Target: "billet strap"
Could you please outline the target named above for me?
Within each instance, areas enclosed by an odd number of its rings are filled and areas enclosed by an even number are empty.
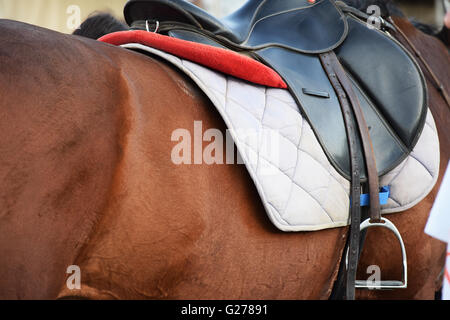
[[[355,289],[356,273],[359,260],[360,246],[361,200],[361,191],[359,159],[357,135],[360,134],[367,171],[370,203],[369,214],[371,221],[378,222],[381,220],[380,210],[378,177],[374,153],[367,124],[357,97],[353,90],[352,85],[337,57],[333,51],[319,55],[322,64],[339,99],[346,128],[350,157],[350,165],[352,173],[351,178],[351,220],[350,231],[348,263],[346,285],[346,298],[352,301],[355,297]]]

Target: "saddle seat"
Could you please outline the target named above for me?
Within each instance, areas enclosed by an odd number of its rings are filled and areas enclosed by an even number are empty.
[[[222,47],[248,55],[274,69],[284,80],[295,99],[302,114],[310,124],[330,162],[341,175],[350,180],[351,175],[350,160],[345,126],[339,99],[319,58],[319,54],[334,51],[348,76],[359,101],[370,132],[379,176],[383,176],[394,168],[408,156],[416,144],[424,126],[427,112],[427,90],[423,74],[412,56],[396,41],[380,30],[368,28],[365,21],[343,9],[333,0],[248,0],[239,10],[220,20],[185,0],[129,0],[124,11],[126,21],[132,28],[145,30],[147,26],[158,27],[158,33],[193,42]],[[359,150],[361,181],[366,181],[365,168],[361,150]]]
[[[318,53],[330,51],[343,42],[347,34],[348,26],[342,12],[331,1],[318,0],[314,3],[308,2],[314,0],[285,0],[281,1],[265,0],[257,0],[247,1],[239,10],[220,20],[193,4],[184,0],[131,0],[126,5],[124,11],[126,21],[130,26],[136,21],[155,20],[165,23],[175,22],[195,27],[205,31],[221,39],[227,44],[245,50],[255,50],[275,45],[304,53]],[[289,30],[289,32],[279,32],[282,30]]]

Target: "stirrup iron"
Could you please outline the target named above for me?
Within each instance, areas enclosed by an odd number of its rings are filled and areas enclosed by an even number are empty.
[[[400,244],[402,253],[402,262],[403,266],[402,279],[401,281],[395,280],[385,280],[374,282],[367,280],[355,280],[355,288],[360,289],[390,290],[393,289],[403,289],[407,288],[407,259],[405,246],[402,238],[398,230],[392,222],[384,218],[380,218],[382,222],[370,222],[370,218],[363,222],[360,226],[360,230],[362,230],[374,227],[380,227],[388,229],[396,236]],[[347,248],[346,257],[346,267],[348,270],[348,250]]]

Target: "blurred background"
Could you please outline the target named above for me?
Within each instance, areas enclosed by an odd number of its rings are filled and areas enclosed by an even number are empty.
[[[0,0],[0,18],[17,20],[37,25],[65,33],[72,33],[85,18],[95,11],[106,11],[112,13],[119,18],[123,19],[123,7],[127,0]],[[450,3],[450,0],[397,0],[395,1],[407,16],[412,17],[421,22],[433,25],[435,28],[440,29],[442,25],[444,12],[444,5]],[[219,17],[224,16],[233,11],[243,4],[246,0],[191,0],[193,2]]]

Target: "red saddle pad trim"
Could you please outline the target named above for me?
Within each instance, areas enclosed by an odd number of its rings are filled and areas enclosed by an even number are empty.
[[[139,30],[133,31],[122,31],[109,34],[97,39],[100,41],[114,45],[121,45],[131,43],[139,43],[174,55],[184,59],[189,60],[210,68],[250,82],[270,87],[287,89],[287,85],[279,75],[274,70],[259,62],[248,57],[229,50],[183,40],[150,32]]]

